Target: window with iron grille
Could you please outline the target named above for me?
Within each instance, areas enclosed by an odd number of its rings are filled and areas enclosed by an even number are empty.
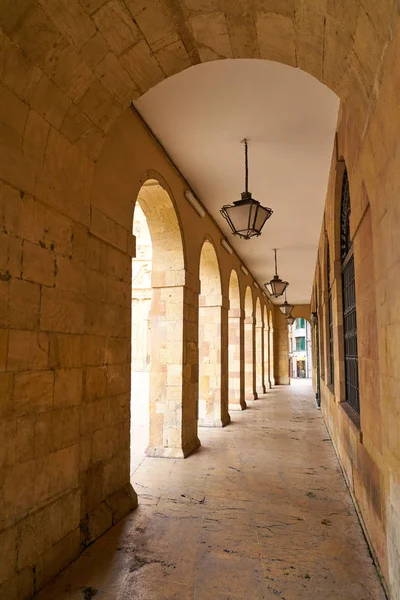
[[[346,400],[359,414],[360,410],[358,379],[357,323],[356,314],[356,302],[355,283],[354,260],[353,249],[350,236],[350,216],[351,210],[349,184],[347,170],[345,170],[343,179],[341,201],[341,219],[340,223],[341,233],[341,254],[342,276],[343,316],[344,348],[345,376],[345,384]]]
[[[332,299],[332,285],[330,263],[330,258],[329,241],[327,241],[327,274],[328,296],[328,314],[329,350],[329,382],[333,389],[334,383],[334,357],[333,334],[333,322]]]

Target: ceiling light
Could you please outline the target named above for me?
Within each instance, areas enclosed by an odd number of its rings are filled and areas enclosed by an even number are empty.
[[[286,299],[286,290],[285,293],[285,300],[283,304],[279,306],[280,311],[286,316],[290,316],[294,306],[289,304]]]
[[[268,283],[264,284],[265,287],[271,296],[277,298],[283,294],[289,284],[287,281],[282,281],[279,277],[277,271],[277,251],[278,250],[274,249],[275,257],[275,274],[272,280]]]
[[[186,190],[184,195],[189,202],[199,215],[199,216],[203,218],[206,214],[206,212],[204,208],[194,195],[190,190]]]
[[[272,209],[261,206],[257,200],[253,199],[251,194],[248,190],[248,146],[246,138],[244,141],[245,147],[245,190],[241,195],[241,200],[236,201],[231,205],[224,205],[220,211],[222,215],[228,222],[233,234],[245,239],[249,239],[260,235],[263,227],[266,221],[272,214]]]
[[[223,237],[221,240],[221,244],[224,248],[229,254],[233,254],[233,249],[229,244]]]

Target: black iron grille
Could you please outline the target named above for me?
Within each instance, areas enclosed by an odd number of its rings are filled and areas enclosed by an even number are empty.
[[[328,300],[328,307],[329,329],[329,351],[330,357],[329,355],[330,363],[329,361],[330,371],[330,384],[334,387],[334,357],[333,334],[333,322],[332,299],[332,294],[330,290]]]
[[[327,274],[328,296],[328,310],[329,332],[329,381],[332,387],[334,386],[334,357],[333,334],[333,322],[332,299],[332,290],[330,262],[330,257],[329,242],[327,242]]]
[[[354,257],[352,254],[343,266],[342,273],[343,297],[344,346],[345,370],[345,380],[346,400],[359,414],[360,410],[358,378],[358,361],[357,338],[356,303],[354,265]]]

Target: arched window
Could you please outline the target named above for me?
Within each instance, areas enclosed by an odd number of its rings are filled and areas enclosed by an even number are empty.
[[[342,286],[343,302],[343,324],[344,342],[345,386],[346,400],[351,406],[355,410],[359,413],[360,409],[358,381],[358,361],[357,338],[356,301],[355,283],[354,260],[353,248],[351,243],[350,232],[350,217],[351,209],[349,185],[347,170],[345,169],[343,178],[341,198],[341,214],[340,218],[341,238],[340,237],[341,248]]]
[[[334,357],[333,334],[333,321],[332,298],[332,282],[330,263],[330,256],[329,241],[327,238],[327,249],[326,253],[327,275],[328,303],[328,319],[329,353],[329,382],[333,389],[334,386]]]

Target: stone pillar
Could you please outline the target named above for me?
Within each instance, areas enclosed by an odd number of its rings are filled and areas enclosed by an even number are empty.
[[[254,315],[250,317],[245,317],[244,327],[245,339],[245,400],[256,400],[258,397],[256,389],[255,351],[255,318]]]
[[[196,449],[200,444],[197,434],[198,344],[197,333],[197,307],[198,288],[190,275],[183,272],[175,273],[171,272],[170,282],[163,280],[162,274],[154,273],[152,278],[153,296],[151,316],[151,364],[150,387],[150,441],[148,451],[149,456],[184,458]]]
[[[228,300],[221,296],[201,296],[199,300],[199,411],[199,426],[214,427],[222,427],[228,424],[230,420],[228,409]]]
[[[256,342],[256,389],[257,395],[263,395],[266,391],[264,380],[264,327],[262,322],[256,324],[255,330]]]
[[[247,407],[244,397],[244,344],[244,310],[238,308],[229,310],[229,355],[228,359],[229,363],[229,411],[234,410],[243,410]]]
[[[275,385],[275,369],[274,365],[275,361],[274,340],[274,329],[270,324],[269,335],[269,369],[270,383],[271,387]]]
[[[266,389],[268,390],[272,388],[271,377],[271,370],[270,368],[271,356],[270,333],[269,326],[265,324],[264,327],[264,354],[265,354],[264,358],[265,380],[264,378]]]
[[[275,318],[274,337],[273,339],[274,343],[274,369],[275,383],[279,385],[286,385],[290,384],[289,371],[289,347],[288,326],[284,315],[277,309]]]

